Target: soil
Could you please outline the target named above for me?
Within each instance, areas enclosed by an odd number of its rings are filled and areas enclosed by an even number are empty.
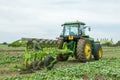
[[[86,75],[82,75],[83,80],[90,80],[90,78]]]
[[[107,80],[107,79],[103,77],[98,74],[95,74],[95,80]],[[86,75],[82,75],[83,80],[90,80],[90,77]]]
[[[95,80],[107,80],[107,79],[97,74],[95,76]]]
[[[0,52],[24,52],[24,50],[0,50]]]

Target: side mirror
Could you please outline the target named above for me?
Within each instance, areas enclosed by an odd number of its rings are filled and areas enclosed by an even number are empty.
[[[90,32],[91,31],[91,27],[88,27],[88,31]]]
[[[88,28],[89,33],[91,31],[91,27],[90,26],[86,26],[82,28],[84,29]]]
[[[64,26],[64,24],[60,25],[63,26]]]

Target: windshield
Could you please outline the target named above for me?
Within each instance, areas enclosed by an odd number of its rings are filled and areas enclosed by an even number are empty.
[[[70,25],[64,25],[64,36],[70,36],[68,35],[73,36],[78,35],[78,24],[74,24]]]

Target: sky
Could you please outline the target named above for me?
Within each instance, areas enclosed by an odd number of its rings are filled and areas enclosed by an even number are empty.
[[[22,37],[33,38],[56,39],[56,37],[60,37],[59,36],[62,31],[61,23],[62,24],[65,22],[77,21],[78,20],[86,23],[86,26],[90,26],[91,28],[91,32],[86,31],[87,34],[96,39],[107,38],[110,40],[112,38],[114,42],[118,42],[116,41],[120,40],[120,0],[0,0],[0,43],[4,42],[8,42],[9,43],[22,38]]]

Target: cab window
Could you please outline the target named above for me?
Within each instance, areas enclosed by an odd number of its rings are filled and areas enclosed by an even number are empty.
[[[78,35],[78,24],[74,24],[70,25],[64,25],[64,36],[69,36],[69,35],[73,36]]]

